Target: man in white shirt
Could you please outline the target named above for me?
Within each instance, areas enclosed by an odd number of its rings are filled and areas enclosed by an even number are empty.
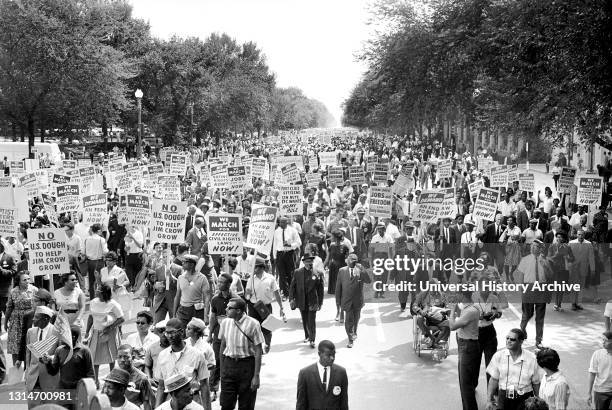
[[[85,286],[83,279],[79,261],[81,256],[81,252],[83,245],[82,241],[80,237],[74,233],[74,225],[71,223],[69,223],[63,227],[67,238],[66,242],[67,244],[70,269],[76,271],[79,282],[79,284],[84,290]]]
[[[516,203],[512,201],[511,202],[511,197],[509,193],[506,193],[505,198],[505,200],[499,203],[497,208],[501,213],[504,218],[504,219],[510,216],[513,216],[517,209],[516,207]]]
[[[297,231],[292,226],[288,226],[288,218],[282,216],[279,221],[279,227],[274,231],[273,250],[273,256],[276,262],[276,267],[279,278],[279,283],[280,289],[283,295],[283,300],[285,300],[288,294],[289,287],[295,267],[295,257],[296,251],[301,247],[301,240]]]

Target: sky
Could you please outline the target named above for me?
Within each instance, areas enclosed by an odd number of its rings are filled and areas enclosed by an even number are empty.
[[[363,43],[369,36],[367,0],[131,0],[134,16],[149,22],[153,36],[166,39],[174,35],[184,37],[195,36],[204,40],[213,32],[226,33],[240,42],[254,41],[266,56],[271,71],[275,73],[278,87],[294,86],[302,89],[305,95],[323,102],[334,116],[339,126],[342,111],[341,104],[347,98],[365,70],[365,65],[355,60],[355,54],[361,50]]]

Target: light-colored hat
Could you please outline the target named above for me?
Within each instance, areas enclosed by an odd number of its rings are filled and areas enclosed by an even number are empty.
[[[37,306],[36,311],[35,309],[35,314],[42,314],[46,315],[50,318],[54,316],[54,311],[48,307],[46,306]]]
[[[166,325],[168,320],[167,319],[156,323],[155,326],[156,329],[165,329]]]
[[[197,264],[197,263],[199,260],[198,256],[190,254],[184,256],[184,262],[191,262],[195,264]]]
[[[205,330],[206,326],[205,322],[202,320],[198,318],[192,318],[190,322],[189,321],[188,326],[192,326],[200,328],[201,330]]]
[[[183,374],[179,373],[175,374],[164,380],[165,393],[169,393],[179,389],[186,385],[190,383],[190,379]]]

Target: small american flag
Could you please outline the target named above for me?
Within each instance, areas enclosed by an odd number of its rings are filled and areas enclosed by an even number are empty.
[[[69,348],[69,352],[63,364],[67,363],[72,357],[73,353],[72,339],[72,335],[69,322],[63,310],[63,305],[56,318],[55,323],[54,330],[53,328],[54,337],[62,343],[66,344]]]
[[[27,347],[36,358],[40,358],[43,354],[48,353],[51,348],[57,343],[59,337],[53,336],[44,339],[27,345]]]

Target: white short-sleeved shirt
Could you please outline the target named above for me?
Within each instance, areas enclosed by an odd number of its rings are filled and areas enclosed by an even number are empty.
[[[534,353],[522,349],[522,353],[515,362],[511,356],[510,351],[506,348],[495,353],[487,369],[487,373],[492,377],[498,380],[500,390],[506,390],[513,386],[515,391],[520,395],[531,392],[533,384],[540,384],[541,375]]]
[[[251,289],[252,292],[249,299],[253,303],[260,301],[266,304],[271,304],[274,300],[274,292],[280,289],[275,279],[271,274],[264,272],[260,280],[255,274],[247,281],[247,289]]]
[[[113,323],[117,319],[123,317],[123,312],[120,304],[116,301],[112,299],[107,302],[103,302],[96,298],[90,302],[90,310],[93,320],[93,328],[97,330],[103,330],[107,326]]]
[[[602,348],[594,352],[591,358],[588,372],[596,374],[593,386],[593,391],[601,393],[608,393],[612,392],[612,355],[608,354],[607,350]]]

